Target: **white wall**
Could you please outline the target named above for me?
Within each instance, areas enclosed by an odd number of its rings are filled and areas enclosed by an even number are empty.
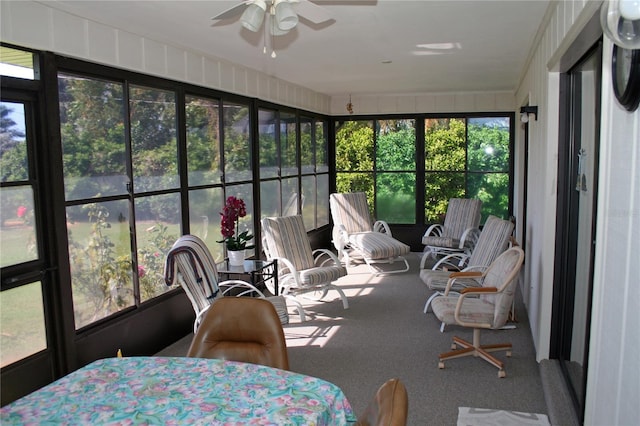
[[[354,115],[380,114],[421,113],[482,112],[501,112],[515,110],[515,99],[512,92],[467,92],[463,93],[425,93],[394,95],[371,94],[367,95],[355,95],[350,98],[353,105]],[[347,115],[346,105],[350,100],[349,96],[335,96],[331,98],[330,111],[331,115]]]
[[[600,425],[606,424],[625,425],[636,425],[640,416],[640,260],[638,245],[640,238],[640,109],[631,114],[625,111],[615,100],[611,83],[611,64],[612,44],[607,40],[604,47],[603,88],[600,164],[596,255],[589,362],[589,372],[587,380],[587,406],[585,424]]]

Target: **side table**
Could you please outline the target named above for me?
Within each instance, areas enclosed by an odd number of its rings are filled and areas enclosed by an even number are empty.
[[[264,288],[272,292],[275,297],[279,294],[277,264],[277,260],[261,260],[245,259],[242,266],[230,266],[227,258],[225,260],[216,264],[219,275],[225,275],[228,280],[233,275],[248,276],[250,283],[260,289]],[[273,283],[273,290],[267,287],[267,283],[271,279]]]

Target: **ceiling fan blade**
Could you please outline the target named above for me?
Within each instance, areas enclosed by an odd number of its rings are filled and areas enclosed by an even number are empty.
[[[333,19],[333,17],[328,10],[322,7],[315,4],[308,0],[298,0],[296,5],[295,6],[298,14],[308,20],[316,24],[319,24]],[[295,0],[291,3],[296,3]]]
[[[230,8],[211,18],[213,20],[219,20],[231,18],[241,14],[252,1],[253,0],[242,0],[241,2],[234,6]]]

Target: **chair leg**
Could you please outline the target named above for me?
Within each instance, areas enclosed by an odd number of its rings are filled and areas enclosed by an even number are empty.
[[[371,272],[374,276],[387,275],[406,272],[410,269],[408,262],[403,256],[399,256],[399,257],[391,259],[385,260],[376,260],[363,257]],[[404,261],[404,267],[400,269],[396,269],[388,271],[380,271],[375,268],[372,264],[379,263],[392,264],[398,261]]]
[[[289,300],[295,305],[296,309],[297,310],[300,317],[300,322],[304,322],[306,321],[306,317],[304,309],[301,303],[297,299],[295,296],[289,293],[290,294],[282,294],[282,297],[283,296]]]
[[[474,329],[473,334],[473,343],[457,337],[453,337],[452,351],[446,352],[439,355],[439,368],[443,369],[445,360],[469,356],[479,357],[488,362],[499,369],[498,376],[501,378],[507,377],[504,368],[504,363],[489,353],[492,352],[506,350],[506,356],[510,358],[512,346],[510,343],[500,344],[480,345],[480,329]],[[454,349],[457,345],[461,349]]]
[[[342,299],[344,309],[348,309],[349,307],[348,300],[345,294],[342,289],[334,285],[331,285],[326,288],[328,289],[332,289],[336,290],[339,294],[341,299]]]

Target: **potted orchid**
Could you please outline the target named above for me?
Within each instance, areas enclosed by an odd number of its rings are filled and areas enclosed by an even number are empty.
[[[221,217],[221,232],[223,239],[216,242],[224,243],[228,253],[231,265],[242,265],[245,250],[254,248],[255,244],[248,245],[248,242],[254,237],[247,231],[239,232],[239,219],[246,216],[246,206],[243,200],[233,196],[229,196],[226,201],[223,211],[220,213]]]

